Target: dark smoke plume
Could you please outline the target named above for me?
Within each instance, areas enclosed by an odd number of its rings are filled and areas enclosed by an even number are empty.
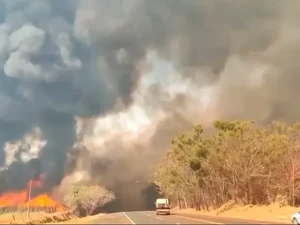
[[[5,173],[8,181],[0,189],[20,189],[31,178],[41,173],[46,173],[45,186],[50,190],[61,183],[63,177],[83,168],[93,179],[87,182],[99,182],[113,190],[125,200],[127,185],[132,191],[131,200],[135,195],[137,203],[139,197],[138,193],[147,186],[146,177],[155,163],[168,147],[170,139],[176,133],[189,128],[193,122],[198,121],[205,123],[212,119],[229,118],[240,118],[255,119],[263,123],[273,119],[296,120],[300,114],[300,108],[297,104],[297,97],[300,93],[300,65],[297,61],[300,55],[300,5],[297,1],[289,2],[282,0],[232,0],[228,1],[212,0],[151,0],[84,0],[80,1],[70,0],[0,0],[0,146],[0,165],[8,167]],[[107,138],[98,147],[80,143],[95,132],[96,118],[105,118],[125,111],[134,105],[144,108],[153,122],[134,138],[120,132]],[[14,153],[15,161],[7,166],[7,153],[4,149],[7,142],[16,142],[37,126],[47,143],[41,150],[36,159],[24,160],[20,157],[28,148],[20,147]],[[169,77],[165,83],[156,78],[154,84],[145,85],[142,81],[153,68],[144,68],[150,52],[156,53],[157,61],[164,60],[172,66],[174,74],[161,74],[161,78]],[[180,93],[171,94],[171,85],[177,79],[185,89]],[[204,107],[200,101],[202,88],[209,89],[209,103]],[[76,134],[78,117],[84,122]],[[136,93],[141,89],[145,90],[142,95]],[[156,119],[156,112],[164,115]],[[141,181],[140,185],[131,185],[136,181]],[[137,94],[141,100],[137,102]],[[103,139],[105,135],[98,134]]]

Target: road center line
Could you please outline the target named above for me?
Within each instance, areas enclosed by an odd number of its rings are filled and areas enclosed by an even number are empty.
[[[173,216],[186,219],[192,220],[205,223],[216,224],[222,224],[224,223],[219,223],[205,220],[197,219],[183,216],[173,215]]]
[[[136,224],[125,212],[123,213],[126,218],[132,223],[130,224]]]

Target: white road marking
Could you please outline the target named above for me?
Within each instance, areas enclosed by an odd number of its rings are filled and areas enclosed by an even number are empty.
[[[219,223],[205,220],[197,219],[183,216],[173,215],[173,216],[186,219],[192,220],[200,222],[208,223],[213,224],[222,224],[224,223]]]
[[[126,218],[132,223],[130,224],[136,224],[125,212],[123,213]]]
[[[151,215],[144,212],[138,212],[138,213],[146,215],[150,217]]]
[[[159,217],[155,217],[158,218],[156,219],[163,220],[163,219]]]

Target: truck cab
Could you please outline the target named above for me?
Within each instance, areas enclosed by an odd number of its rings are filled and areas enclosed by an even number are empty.
[[[156,199],[155,203],[156,211],[156,215],[163,214],[170,215],[170,207],[169,200],[166,198],[158,198],[160,199]]]

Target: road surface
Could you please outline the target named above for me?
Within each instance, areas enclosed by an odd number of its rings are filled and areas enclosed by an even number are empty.
[[[185,224],[269,224],[271,223],[254,221],[239,219],[224,218],[215,216],[206,216],[198,215],[193,217],[184,215],[156,215],[154,211],[137,211],[133,212],[123,212],[107,214],[102,216],[93,223],[100,224],[178,224],[176,225]]]

